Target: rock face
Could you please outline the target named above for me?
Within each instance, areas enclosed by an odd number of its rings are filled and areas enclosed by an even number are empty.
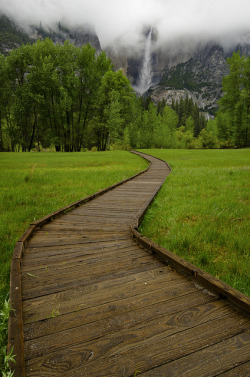
[[[72,28],[68,28],[60,23],[49,29],[45,29],[42,25],[32,25],[26,28],[4,15],[0,15],[0,52],[4,54],[8,53],[11,50],[20,46],[24,43],[33,43],[39,39],[51,38],[56,43],[62,44],[66,40],[67,40],[79,47],[89,42],[98,52],[101,51],[100,41],[94,29],[91,25],[83,25],[82,27]]]
[[[162,78],[156,86],[150,88],[150,93],[153,99],[157,102],[164,98],[170,104],[173,98],[176,99],[184,98],[188,95],[196,102],[200,108],[212,115],[215,113],[218,107],[218,101],[222,94],[222,80],[224,76],[228,74],[227,58],[231,56],[234,51],[239,51],[247,56],[250,56],[250,38],[248,43],[243,43],[236,46],[229,51],[225,51],[222,46],[215,42],[209,42],[204,45],[200,44],[195,50],[190,58],[186,61],[173,66],[167,65],[162,72]]]
[[[162,72],[162,77],[158,85],[150,89],[150,93],[153,99],[157,102],[164,98],[170,104],[173,98],[178,99],[188,96],[193,98],[194,101],[198,103],[198,106],[211,114],[216,110],[218,101],[222,94],[221,89],[222,79],[228,72],[226,61],[227,57],[222,47],[214,42],[210,42],[204,46],[200,45],[194,53],[192,57],[185,62],[176,65],[170,68],[167,66]]]
[[[218,101],[222,94],[221,88],[222,82],[222,78],[228,73],[227,58],[231,56],[234,51],[239,51],[246,56],[250,56],[250,33],[244,35],[241,41],[230,48],[225,49],[222,45],[215,41],[200,43],[185,42],[157,48],[157,42],[152,52],[151,58],[152,68],[152,85],[145,95],[150,95],[155,102],[158,102],[164,98],[170,105],[173,99],[185,98],[187,95],[193,99],[203,111],[213,115],[218,107]],[[113,61],[116,68],[124,67],[124,72],[128,77],[136,90],[142,65],[143,49],[140,54],[126,55],[126,51],[120,49],[120,53],[116,54],[113,50],[110,56]]]

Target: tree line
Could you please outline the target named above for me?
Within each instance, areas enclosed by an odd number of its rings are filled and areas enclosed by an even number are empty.
[[[218,130],[218,136],[222,147],[239,148],[250,147],[250,140],[249,136],[250,130],[250,56],[241,56],[239,52],[238,53],[234,53],[232,57],[228,59],[228,63],[230,74],[224,77],[222,87],[224,94],[219,101],[219,110],[214,122]]]
[[[246,130],[242,131],[249,120],[249,104],[247,100],[250,88],[240,79],[238,98],[240,102],[235,108],[238,115],[233,116],[227,93],[233,84],[229,79],[225,79],[224,87],[227,91],[221,102],[221,108],[216,119],[207,121],[191,98],[172,101],[172,106],[167,106],[164,100],[155,105],[150,98],[138,97],[132,88],[129,81],[120,70],[115,72],[109,59],[104,52],[97,54],[94,48],[88,44],[78,48],[66,41],[63,45],[54,44],[49,38],[31,45],[27,44],[13,50],[6,56],[0,55],[0,151],[30,151],[36,149],[53,148],[57,151],[79,151],[89,149],[103,150],[112,149],[147,148],[213,148],[223,146],[245,146]],[[239,125],[239,118],[242,122],[241,131],[235,131]],[[234,59],[244,59],[237,55]],[[243,140],[240,143],[232,140]]]

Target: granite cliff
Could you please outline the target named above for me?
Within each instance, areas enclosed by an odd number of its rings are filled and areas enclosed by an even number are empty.
[[[154,30],[154,39],[152,42],[151,65],[152,84],[143,95],[151,95],[152,99],[157,103],[163,99],[170,105],[173,98],[176,100],[187,96],[192,98],[204,112],[213,115],[217,109],[218,101],[222,94],[221,87],[223,77],[228,73],[227,58],[231,56],[234,51],[239,51],[246,56],[250,55],[250,33],[244,35],[237,43],[231,44],[230,48],[216,41],[202,42],[198,43],[194,41],[183,41],[175,44],[157,47],[157,32]],[[135,53],[120,47],[115,49],[113,48],[107,49],[116,69],[123,68],[125,73],[129,78],[134,89],[137,90],[140,74],[143,65],[143,61],[144,50]]]

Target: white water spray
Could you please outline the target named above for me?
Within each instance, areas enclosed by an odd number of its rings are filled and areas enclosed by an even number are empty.
[[[137,89],[140,94],[142,94],[147,91],[152,84],[151,72],[152,68],[151,55],[152,35],[152,26],[146,40],[144,56],[143,61],[143,63],[140,75],[140,81]]]

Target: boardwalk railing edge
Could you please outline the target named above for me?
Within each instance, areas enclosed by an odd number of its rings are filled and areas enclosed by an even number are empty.
[[[14,377],[25,377],[24,351],[23,330],[22,303],[21,269],[22,258],[23,252],[29,240],[39,228],[43,225],[83,204],[88,202],[139,176],[147,171],[151,167],[151,163],[144,170],[130,177],[112,185],[95,193],[58,210],[34,222],[32,222],[28,228],[16,243],[11,261],[10,276],[10,290],[9,294],[11,311],[10,312],[8,324],[8,353],[9,355],[12,349],[15,356],[15,362],[11,364],[11,368],[14,372]]]
[[[144,217],[147,210],[164,183],[165,178],[158,189],[153,194],[146,205],[139,211],[131,227],[132,236],[138,244],[150,252],[156,254],[167,264],[193,278],[200,285],[219,295],[224,298],[228,299],[228,301],[242,310],[243,309],[246,313],[250,314],[250,298],[234,288],[195,266],[171,252],[144,236],[139,233],[138,228]],[[158,158],[160,160],[166,163],[171,172],[172,170],[166,161]],[[140,155],[140,152],[132,152]]]

